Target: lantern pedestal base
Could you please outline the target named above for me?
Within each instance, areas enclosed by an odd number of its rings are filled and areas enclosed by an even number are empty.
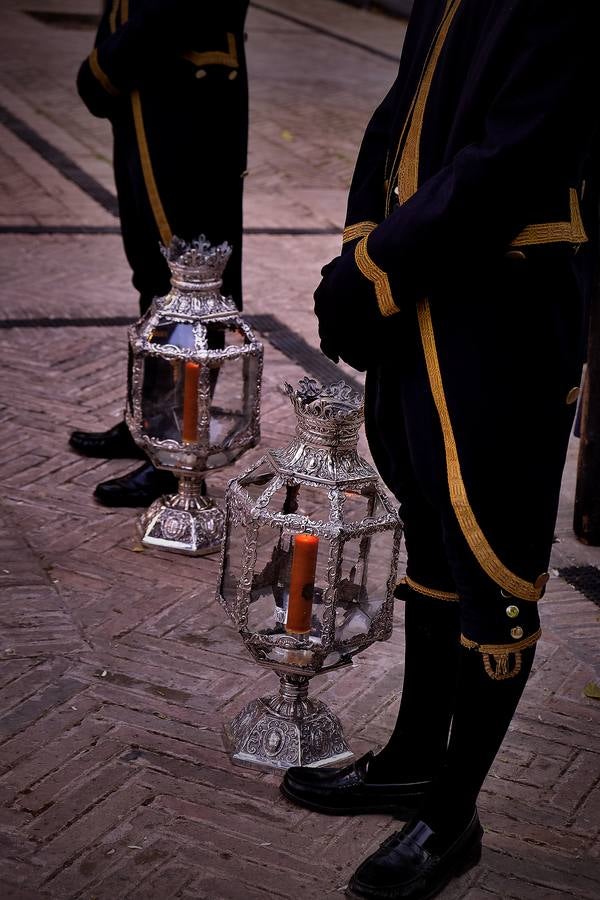
[[[344,738],[341,723],[322,701],[307,698],[309,678],[304,676],[284,675],[281,679],[280,692],[275,696],[259,698],[248,704],[224,730],[226,744],[234,763],[281,769],[286,769],[292,766],[315,766],[328,765],[347,759],[353,755]]]
[[[220,551],[223,536],[224,520],[224,513],[210,498],[201,496],[201,480],[181,477],[178,494],[161,497],[152,504],[140,519],[138,524],[142,542],[145,546],[154,547],[195,556],[200,556]]]

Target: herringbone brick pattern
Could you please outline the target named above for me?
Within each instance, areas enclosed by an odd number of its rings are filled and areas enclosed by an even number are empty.
[[[103,510],[90,496],[95,484],[138,463],[81,459],[66,447],[71,427],[103,428],[121,415],[126,354],[124,329],[115,328],[0,328],[2,368],[0,494],[0,886],[8,900],[250,900],[340,897],[354,867],[399,824],[387,817],[325,818],[289,806],[278,793],[278,776],[232,766],[221,742],[221,727],[250,699],[275,689],[276,678],[253,664],[214,598],[217,558],[193,560],[141,548],[134,534],[135,510]],[[582,696],[583,685],[598,677],[599,608],[555,576],[542,606],[545,632],[523,703],[480,799],[486,832],[483,865],[445,890],[445,898],[551,900],[600,897],[600,703]],[[254,9],[249,20],[253,90],[252,175],[248,182],[247,223],[256,226],[341,225],[345,191],[362,126],[393,74],[391,64],[312,32],[310,40],[298,25]],[[74,63],[88,50],[90,32],[60,32],[24,16],[22,0],[11,0],[0,10],[0,42],[3,50],[0,101],[110,189],[108,132],[73,100]],[[3,318],[134,315],[136,309],[118,236],[1,235]],[[321,264],[337,251],[337,237],[251,236],[246,241],[247,310],[252,313],[273,313],[316,347],[310,295]],[[403,671],[402,609],[398,607],[396,632],[387,644],[372,648],[353,667],[316,681],[313,687],[341,717],[355,753],[385,742],[394,720]],[[0,164],[1,224],[106,225],[116,220],[14,138],[4,145]],[[265,4],[389,50],[403,26],[324,0],[265,0]],[[292,434],[292,414],[278,385],[299,379],[303,370],[266,343],[262,446],[280,446]],[[568,532],[575,455],[567,468],[555,564],[600,564],[600,551],[577,546]],[[215,497],[222,497],[227,480],[262,450],[258,449],[209,482]],[[64,0],[48,0],[43,8],[73,12]],[[365,91],[357,98],[352,80],[360,70]],[[96,1],[87,0],[77,7],[95,13]]]

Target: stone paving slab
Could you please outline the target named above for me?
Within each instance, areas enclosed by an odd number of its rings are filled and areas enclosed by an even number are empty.
[[[275,690],[277,678],[255,666],[213,597],[218,563],[214,557],[194,560],[140,548],[134,532],[135,510],[103,510],[90,496],[96,482],[132,468],[135,463],[83,459],[70,452],[65,441],[70,427],[101,428],[121,415],[126,352],[123,326],[49,327],[48,319],[134,316],[135,304],[118,233],[61,234],[55,227],[113,228],[117,219],[11,131],[0,127],[0,226],[40,226],[44,234],[0,233],[1,320],[36,319],[36,327],[0,328],[2,366],[0,482],[0,881],[3,897],[16,899],[249,900],[340,897],[356,863],[399,825],[388,817],[325,818],[289,806],[278,793],[278,775],[230,765],[220,730],[250,699]],[[321,265],[337,252],[350,173],[364,125],[392,79],[404,32],[404,23],[326,0],[266,0],[252,7],[248,20],[252,126],[245,212],[248,229],[279,229],[280,234],[249,233],[244,245],[247,314],[272,316],[317,348],[311,296]],[[541,607],[545,630],[525,697],[480,799],[486,832],[483,865],[442,892],[445,898],[553,900],[600,897],[600,704],[581,693],[589,681],[599,679],[600,608],[558,576],[563,565],[600,566],[600,550],[577,544],[570,530],[577,446],[573,438],[564,484],[550,586]],[[112,193],[109,130],[78,104],[72,81],[78,62],[88,49],[93,32],[46,26],[22,11],[75,12],[66,0],[6,0],[0,11],[0,105]],[[341,716],[350,744],[357,754],[386,741],[396,713],[403,670],[402,608],[398,605],[392,640],[371,649],[350,668],[316,680],[312,689]],[[292,410],[278,386],[302,376],[304,366],[277,349],[266,334],[262,446],[209,480],[214,496],[222,498],[227,480],[268,447],[285,444],[293,430]],[[96,14],[97,0],[82,0],[76,11]],[[301,227],[330,233],[296,235],[284,232]]]

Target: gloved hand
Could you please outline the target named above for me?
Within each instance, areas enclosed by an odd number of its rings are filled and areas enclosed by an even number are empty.
[[[385,332],[389,327],[389,320],[382,316],[379,310],[373,284],[361,274],[356,264],[353,252],[344,252],[342,256],[336,257],[321,270],[322,280],[314,293],[314,307],[319,323],[319,332],[322,352],[336,363],[341,359],[358,371],[365,371],[367,367],[381,358]]]

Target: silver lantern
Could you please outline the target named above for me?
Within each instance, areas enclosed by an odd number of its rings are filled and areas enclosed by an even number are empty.
[[[342,382],[326,387],[305,377],[297,389],[284,385],[297,414],[296,437],[286,449],[271,450],[239,478],[230,482],[226,497],[226,518],[218,596],[256,662],[273,669],[280,675],[280,693],[251,701],[224,730],[233,761],[283,768],[294,765],[322,765],[351,756],[338,719],[322,702],[308,697],[309,678],[351,663],[351,657],[375,642],[388,639],[392,630],[393,599],[401,531],[398,515],[371,466],[358,453],[358,436],[363,417],[362,397]]]
[[[220,291],[224,269],[231,253],[230,245],[211,246],[203,236],[189,243],[174,237],[168,248],[161,248],[171,270],[171,292],[154,300],[150,309],[129,331],[130,359],[126,420],[134,439],[147,453],[156,467],[172,471],[179,479],[179,493],[156,500],[141,518],[139,525],[143,544],[198,555],[220,549],[225,514],[206,493],[204,477],[208,471],[225,466],[258,442],[260,434],[259,413],[263,347],[238,312],[231,298],[225,298]]]

